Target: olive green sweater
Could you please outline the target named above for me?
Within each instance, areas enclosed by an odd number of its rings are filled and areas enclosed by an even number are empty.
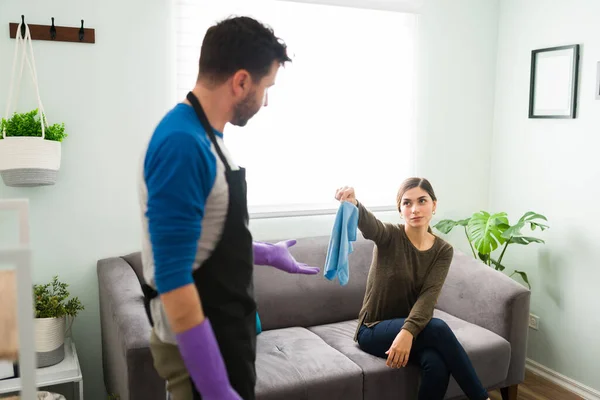
[[[432,317],[434,308],[447,275],[453,255],[453,247],[442,239],[436,236],[433,246],[429,249],[422,251],[412,244],[408,238],[403,224],[382,223],[358,201],[359,212],[358,227],[366,239],[374,241],[375,245],[372,262],[368,276],[365,297],[359,315],[359,321],[354,339],[356,340],[361,323],[370,326],[384,320],[399,318],[407,318],[402,329],[406,329],[416,338]]]

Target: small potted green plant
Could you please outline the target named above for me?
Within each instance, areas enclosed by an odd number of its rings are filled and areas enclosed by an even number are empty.
[[[60,362],[64,359],[64,344],[66,333],[70,331],[74,319],[80,311],[85,310],[78,297],[69,298],[68,284],[62,282],[58,280],[58,276],[54,276],[50,283],[34,285],[35,325],[35,337],[36,351],[38,367],[44,367],[56,364]],[[70,319],[68,328],[66,328],[67,319]]]
[[[21,187],[27,187],[53,185],[56,181],[61,162],[61,143],[67,136],[64,123],[56,123],[49,126],[44,112],[37,108],[28,112],[20,113],[15,112],[12,116],[0,119],[0,174],[6,186]]]

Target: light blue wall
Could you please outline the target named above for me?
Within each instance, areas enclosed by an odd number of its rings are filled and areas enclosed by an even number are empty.
[[[540,330],[530,330],[528,356],[543,365],[600,391],[600,376],[596,368],[600,354],[600,343],[596,337],[600,327],[600,311],[597,295],[600,278],[598,236],[595,227],[600,220],[596,202],[600,191],[598,184],[600,173],[597,150],[599,145],[600,101],[594,98],[597,63],[600,59],[600,38],[597,18],[600,13],[600,2],[592,0],[556,1],[536,0],[502,0],[501,5],[498,48],[497,82],[490,201],[492,210],[508,212],[513,223],[526,211],[533,210],[547,215],[551,229],[542,235],[548,244],[514,248],[507,251],[507,264],[526,270],[532,282],[532,312],[540,317]],[[578,118],[574,120],[528,120],[528,109],[531,50],[559,45],[582,44],[580,74]]]

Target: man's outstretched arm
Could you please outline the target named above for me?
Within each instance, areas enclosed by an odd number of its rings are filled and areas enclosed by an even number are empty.
[[[289,252],[288,248],[296,244],[296,240],[291,239],[274,244],[262,242],[253,242],[254,263],[258,265],[268,265],[290,273],[307,274],[315,275],[321,270],[317,267],[308,266],[307,264],[297,262],[293,256]]]

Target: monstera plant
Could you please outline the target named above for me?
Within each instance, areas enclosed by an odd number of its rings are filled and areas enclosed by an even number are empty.
[[[446,219],[440,221],[433,226],[442,233],[447,234],[458,225],[463,228],[474,257],[482,261],[487,265],[499,271],[504,271],[508,268],[502,262],[509,244],[528,245],[532,243],[546,243],[541,239],[527,235],[521,231],[528,226],[532,232],[539,228],[542,231],[550,227],[543,222],[548,220],[545,216],[531,211],[524,214],[515,224],[511,226],[506,212],[491,214],[485,211],[475,212],[471,217],[457,221]],[[526,272],[515,268],[509,276],[519,275],[526,285],[532,289]],[[492,253],[497,250],[501,251],[497,259]]]

